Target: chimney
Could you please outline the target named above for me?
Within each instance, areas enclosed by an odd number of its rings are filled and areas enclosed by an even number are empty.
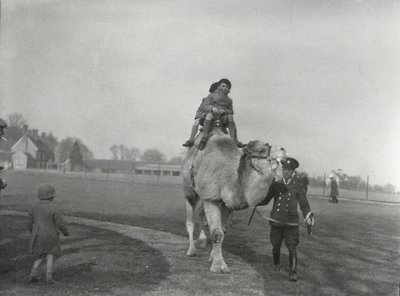
[[[34,138],[38,138],[38,129],[33,129],[32,131],[32,135]]]

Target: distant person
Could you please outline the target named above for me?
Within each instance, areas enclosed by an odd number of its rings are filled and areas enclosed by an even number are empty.
[[[332,203],[338,203],[338,199],[337,197],[339,196],[338,185],[334,176],[331,176],[330,178],[330,182],[331,186],[330,193],[331,200],[329,201]]]
[[[54,259],[59,257],[61,253],[60,240],[58,230],[62,232],[65,236],[69,236],[69,232],[63,221],[62,215],[56,209],[52,202],[56,195],[55,187],[47,184],[44,184],[39,187],[37,197],[39,201],[32,209],[29,213],[28,218],[29,218],[28,227],[30,232],[29,253],[34,255],[35,259],[30,276],[30,282],[35,282],[39,281],[38,270],[43,260],[46,259],[46,281],[49,285],[55,283],[53,276],[53,271]]]
[[[311,227],[314,223],[313,213],[311,212],[310,207],[303,188],[303,183],[300,177],[296,174],[295,169],[299,167],[298,161],[293,158],[287,158],[282,166],[283,172],[283,179],[272,184],[266,198],[258,205],[266,205],[273,197],[274,201],[270,216],[270,238],[273,249],[272,251],[273,255],[274,268],[276,272],[280,272],[280,260],[281,246],[284,239],[289,252],[289,280],[294,282],[297,281],[297,247],[299,243],[299,222],[298,205],[299,205],[306,223],[309,229],[309,234],[311,234]]]
[[[7,124],[1,117],[0,119],[0,141],[3,140],[7,141],[6,140],[3,136],[4,136],[4,131],[7,126]],[[7,181],[3,179],[0,179],[0,192],[3,189],[5,189],[7,185]],[[0,171],[5,168],[1,166],[0,169]],[[0,230],[0,237],[1,235],[1,228]]]
[[[8,141],[3,137],[4,135],[4,131],[6,127],[7,129],[7,124],[1,117],[0,120],[0,141],[3,140]],[[6,180],[0,179],[0,190],[5,189],[7,185],[7,184]],[[4,167],[2,166],[0,166],[0,171],[4,169]]]
[[[195,118],[190,137],[182,146],[191,147],[194,145],[194,140],[200,123],[203,122],[203,135],[199,145],[200,150],[204,148],[207,142],[209,133],[211,130],[212,121],[217,116],[227,123],[230,136],[234,139],[238,147],[242,148],[243,144],[237,140],[237,131],[233,116],[233,106],[232,99],[228,97],[231,87],[231,82],[227,79],[223,78],[211,85],[209,90],[210,94],[205,98],[204,97],[196,113]]]

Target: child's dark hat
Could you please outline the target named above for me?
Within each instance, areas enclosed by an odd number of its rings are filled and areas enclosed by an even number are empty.
[[[218,88],[219,82],[213,82],[215,83],[211,84],[209,91],[211,93],[212,93]]]
[[[228,79],[224,78],[223,78],[219,80],[218,85],[223,84],[221,83],[226,83],[224,84],[228,85],[230,91],[231,87],[231,83]]]
[[[51,185],[47,184],[43,184],[39,186],[37,198],[41,200],[47,200],[55,197],[56,196],[56,192],[54,187]]]

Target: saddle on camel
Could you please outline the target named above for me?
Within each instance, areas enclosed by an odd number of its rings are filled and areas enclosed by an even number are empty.
[[[233,106],[232,99],[228,97],[231,87],[231,82],[227,79],[224,78],[219,81],[212,84],[209,91],[211,93],[205,98],[203,98],[202,102],[197,111],[189,140],[187,140],[182,146],[191,147],[194,145],[194,140],[200,124],[202,127],[202,138],[197,147],[201,150],[205,147],[211,130],[214,124],[222,125],[224,133],[227,133],[227,129],[229,130],[229,134],[235,141],[238,147],[241,148],[244,146],[241,142],[237,140],[237,132],[235,123],[233,117]]]

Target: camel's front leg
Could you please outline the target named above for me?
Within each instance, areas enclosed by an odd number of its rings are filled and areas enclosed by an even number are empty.
[[[189,237],[189,248],[187,252],[187,256],[194,256],[196,255],[196,251],[194,239],[194,230],[195,226],[194,215],[195,214],[194,207],[190,204],[188,200],[186,200],[186,216],[187,214],[186,223],[186,229],[188,233]]]
[[[210,268],[210,272],[218,272],[227,273],[231,271],[225,262],[222,255],[222,246],[224,235],[222,228],[221,221],[221,212],[220,207],[217,202],[213,201],[204,201],[204,208],[208,223],[210,231],[210,236],[212,241],[213,247],[210,255],[212,260],[212,264]]]
[[[221,205],[222,224],[222,229],[225,234],[229,227],[231,227],[233,215],[233,210],[229,209],[223,202]]]

